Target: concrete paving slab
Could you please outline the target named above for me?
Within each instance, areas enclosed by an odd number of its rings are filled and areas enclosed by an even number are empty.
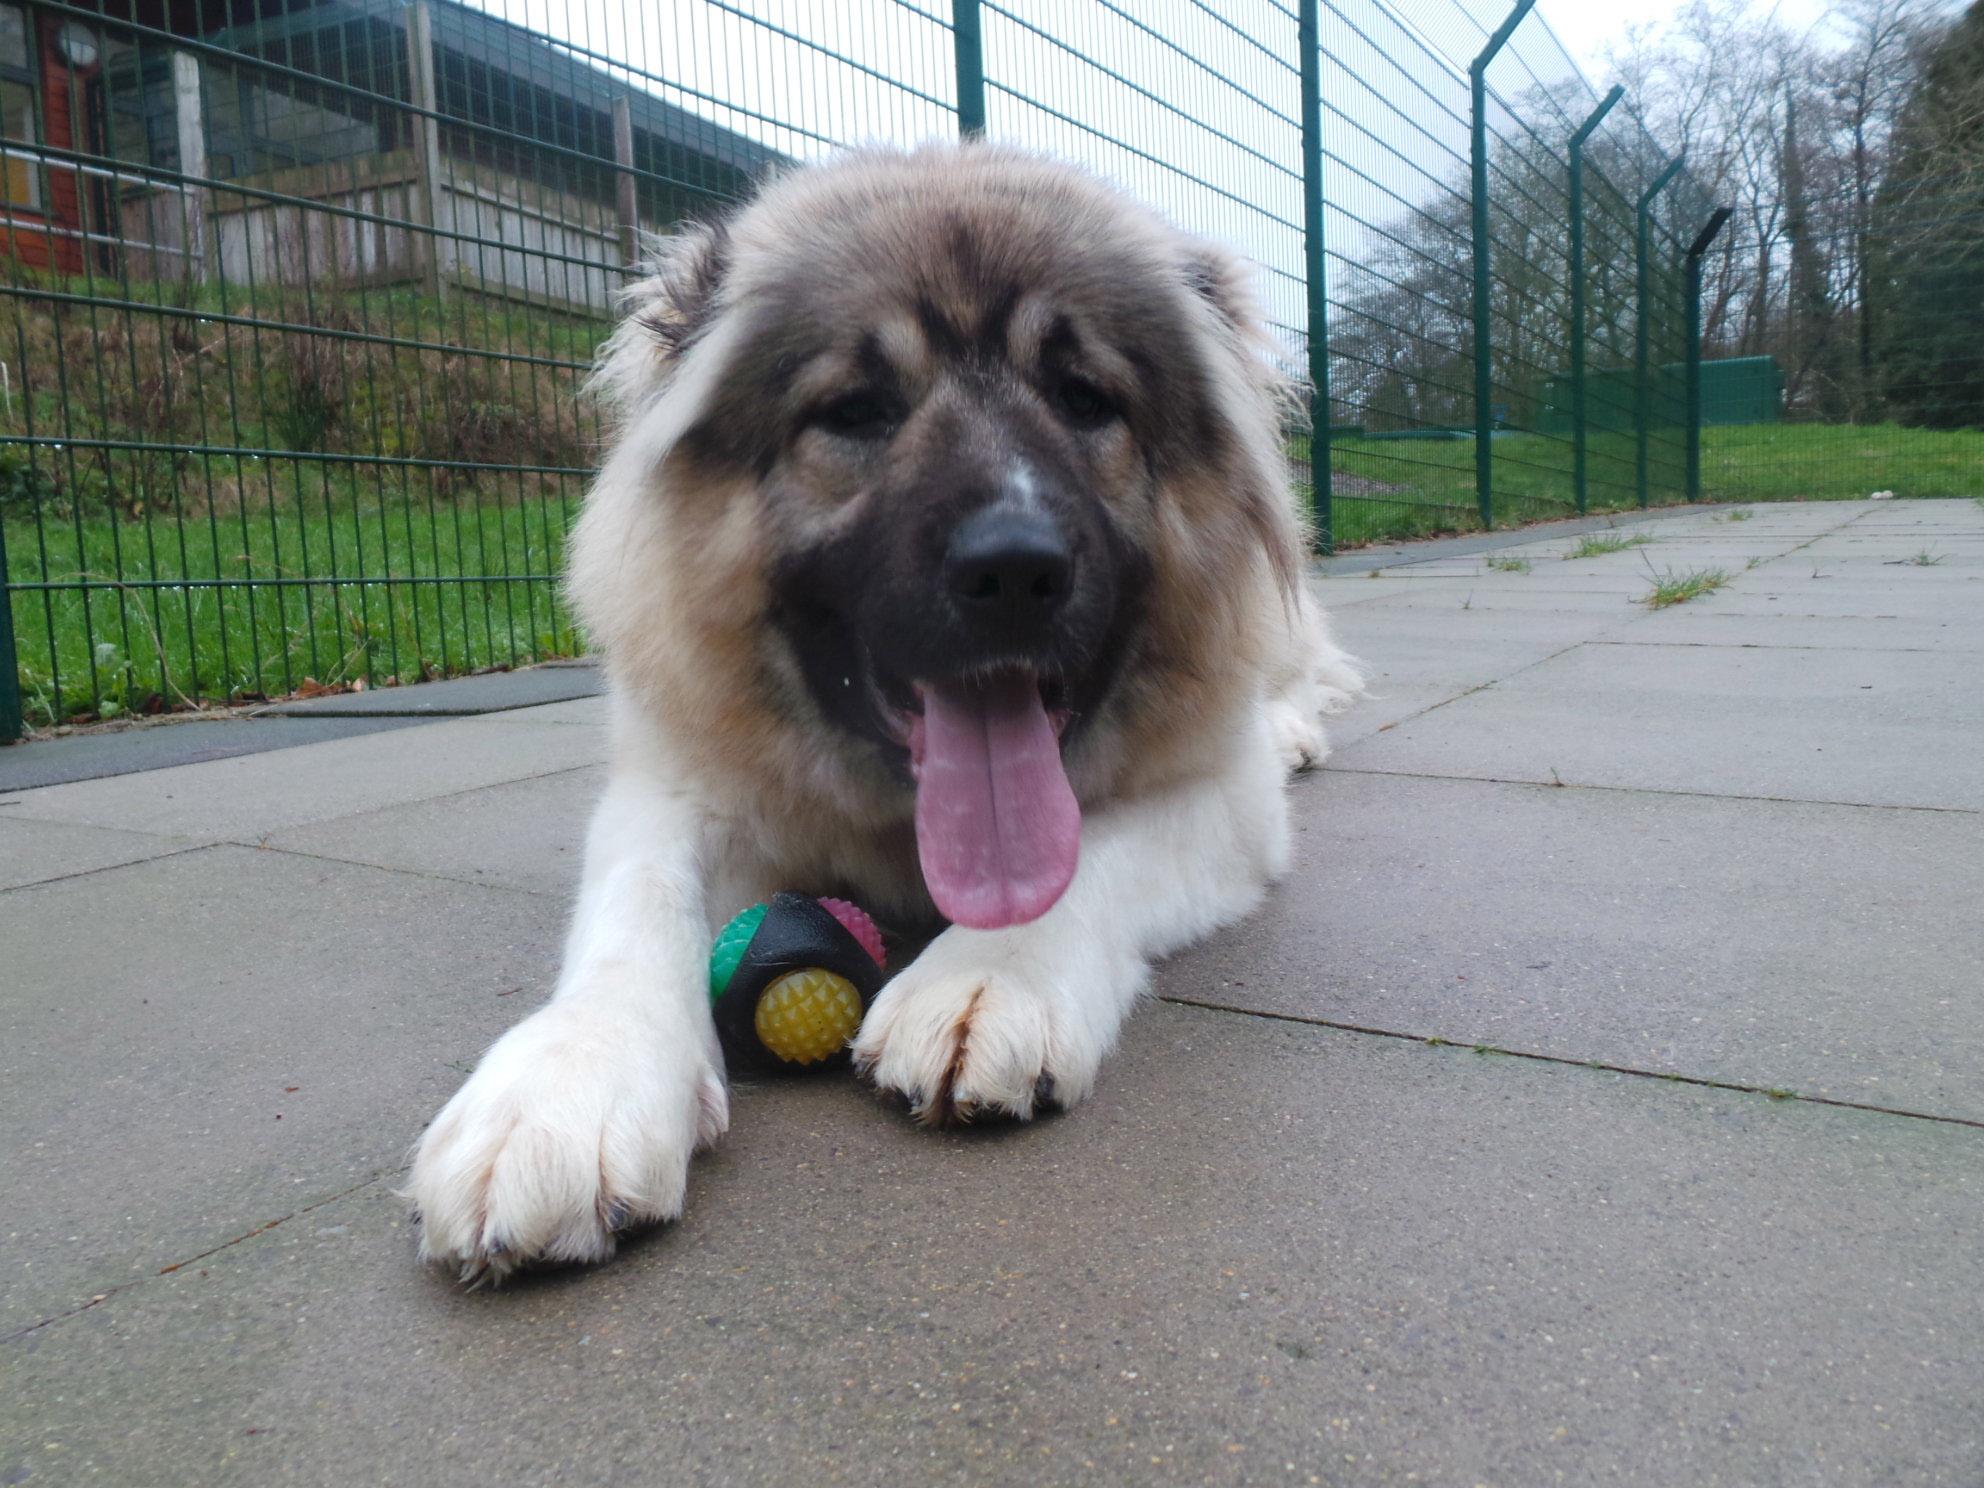
[[[1649,576],[1643,566],[1601,567],[1596,563],[1565,564],[1561,559],[1551,557],[1534,559],[1528,571],[1474,567],[1443,566],[1430,570],[1407,569],[1396,572],[1412,576],[1411,585],[1422,585],[1433,580],[1466,580],[1499,588],[1532,592],[1596,594],[1641,594],[1649,587]],[[1416,592],[1402,580],[1391,592],[1400,594]]]
[[[1984,751],[1976,748],[1984,713],[1971,656],[1836,649],[1816,668],[1805,653],[1780,649],[1584,645],[1339,752],[1338,766],[1399,773],[1915,807],[1984,811]]]
[[[1684,506],[1637,512],[1608,513],[1443,538],[1369,544],[1343,550],[1333,556],[1316,560],[1313,570],[1322,574],[1359,574],[1373,567],[1385,567],[1538,542],[1574,541],[1576,536],[1590,531],[1623,530],[1663,532],[1669,528],[1703,520],[1723,507]]]
[[[690,1219],[609,1266],[468,1297],[413,1267],[396,1172],[407,1142],[486,1043],[552,976],[565,907],[557,830],[577,831],[604,737],[594,699],[320,747],[367,754],[346,768],[301,748],[264,776],[237,761],[2,798],[0,829],[35,834],[34,870],[75,850],[76,832],[206,820],[282,838],[295,852],[193,851],[0,894],[0,1130],[0,1232],[10,1240],[0,1314],[28,1328],[0,1345],[0,1481],[152,1483],[602,1481],[1270,1482],[1954,1482],[1984,1476],[1984,1297],[1972,1283],[1980,1199],[1979,1038],[1969,1027],[1982,816],[1340,772],[1296,788],[1303,868],[1261,919],[1161,973],[1162,1003],[1139,1015],[1091,1106],[1025,1129],[924,1134],[842,1081],[740,1089],[735,1135],[696,1171]],[[1835,591],[1909,607],[1800,620],[1749,584],[1794,554],[1677,613],[1531,583],[1532,607],[1490,607],[1475,579],[1326,580],[1378,592],[1343,609],[1345,638],[1378,662],[1385,690],[1445,704],[1343,750],[1390,770],[1402,739],[1447,775],[1500,756],[1677,780],[1675,791],[1872,787],[1976,794],[1974,656],[1941,644],[1977,616],[1965,587],[1893,584],[1894,568]],[[1767,510],[1749,524],[1670,523],[1694,556],[1757,539],[1892,528],[1901,546],[1972,515],[1861,504]],[[1670,644],[1684,614],[1738,634],[1850,625],[1941,651]],[[1890,1116],[1545,1062],[1596,1059],[1926,1112]],[[1509,1044],[1541,1060],[1429,1047],[1417,1036]],[[404,873],[302,854],[331,851],[406,865]],[[1561,635],[1574,650],[1524,661]]]
[[[1917,564],[1912,558],[1896,559],[1875,555],[1863,556],[1809,548],[1800,550],[1798,557],[1808,557],[1820,563],[1826,572],[1845,583],[1894,583],[1905,591],[1926,585],[1974,587],[1978,593],[1974,602],[1984,609],[1984,558],[1968,561],[1947,557],[1928,565]]]
[[[1976,1018],[1984,923],[1951,907],[1984,901],[1984,816],[1361,775],[1332,768],[1296,787],[1297,868],[1260,917],[1177,959],[1160,974],[1159,990],[1225,1006],[1777,1089],[1984,1121],[1984,1032]]]
[[[1753,558],[1768,562],[1809,551],[1816,543],[1830,539],[1824,535],[1812,537],[1797,533],[1782,533],[1704,532],[1678,534],[1671,540],[1638,551],[1656,559],[1678,555],[1719,554],[1747,560]]]
[[[1403,592],[1392,591],[1374,599],[1369,607],[1424,609],[1439,612],[1479,609],[1503,612],[1587,612],[1620,620],[1637,612],[1637,601],[1630,593],[1618,590],[1586,592],[1533,587],[1501,582],[1511,576],[1491,575],[1479,580],[1432,580],[1419,582]]]
[[[77,875],[181,851],[193,845],[186,840],[64,823],[43,822],[12,817],[0,801],[0,890]]]
[[[0,794],[314,744],[409,726],[422,720],[402,718],[255,719],[236,714],[156,723],[111,731],[36,738],[0,748]]]
[[[266,841],[273,848],[558,896],[561,904],[577,889],[586,827],[604,784],[604,768],[586,767],[275,832]]]
[[[258,715],[319,716],[411,716],[424,717],[485,714],[542,705],[598,694],[604,684],[595,666],[583,664],[557,667],[539,666],[422,683],[415,686],[378,689],[274,703],[257,710]]]
[[[1743,541],[1716,534],[1678,535],[1657,542],[1613,553],[1561,559],[1574,569],[1588,566],[1604,569],[1628,569],[1645,573],[1648,566],[1683,561],[1695,564],[1717,563],[1739,567],[1752,559],[1768,560],[1799,548],[1795,537]]]
[[[354,740],[48,788],[22,794],[8,810],[24,818],[67,821],[180,835],[199,840],[256,840],[279,829],[597,763],[605,752],[599,731],[529,722],[533,709],[499,717],[426,723],[416,745],[396,734],[373,735]]]
[[[1956,519],[1953,513],[1950,520],[1898,529],[1869,522],[1859,522],[1828,535],[1821,540],[1827,544],[1851,545],[1876,542],[1916,542],[1928,538],[1958,546],[1975,544],[1984,537],[1984,517],[1967,521]]]
[[[0,1003],[0,1225],[7,1238],[0,1333],[85,1305],[95,1295],[139,1280],[398,1164],[406,1147],[492,1037],[545,995],[563,931],[564,906],[530,896],[250,849],[225,846],[0,894],[0,944],[8,947]]]
[[[1650,613],[1614,634],[1621,643],[1661,643],[1739,646],[1772,646],[1805,649],[1972,651],[1984,649],[1984,613],[1968,621],[1861,617],[1733,614],[1723,609],[1703,609],[1696,601]]]
[[[1337,639],[1366,666],[1371,691],[1353,709],[1328,721],[1329,736],[1338,749],[1422,711],[1536,663],[1572,645],[1608,633],[1613,621],[1587,612],[1468,610],[1451,612],[1387,607],[1371,612],[1355,606],[1334,620]]]
[[[744,1091],[732,1136],[695,1170],[688,1221],[634,1246],[611,1268],[467,1295],[412,1267],[402,1205],[372,1186],[8,1344],[0,1410],[33,1430],[9,1433],[14,1480],[468,1484],[577,1482],[1034,1484],[1970,1482],[1978,1465],[1984,1296],[1971,1284],[1984,1132],[1167,1006],[1141,1014],[1090,1107],[1028,1128],[943,1135],[918,1131],[839,1081]]]
[[[1886,581],[1852,582],[1820,563],[1817,575],[1801,554],[1769,567],[1734,576],[1730,586],[1686,602],[1700,613],[1815,616],[1882,617],[1973,622],[1984,614],[1984,588],[1920,585],[1909,587]]]
[[[497,715],[497,721],[512,717],[516,720],[537,724],[556,724],[601,727],[607,722],[607,700],[602,694],[563,702],[531,707],[528,711],[509,715]]]
[[[1339,753],[1354,744],[1395,727],[1402,721],[1449,702],[1471,689],[1451,683],[1429,685],[1397,682],[1381,677],[1375,679],[1376,689],[1348,713],[1324,720],[1328,742],[1332,750]]]

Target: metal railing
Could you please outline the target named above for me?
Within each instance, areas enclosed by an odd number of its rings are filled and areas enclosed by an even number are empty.
[[[162,11],[126,0],[23,4],[25,51],[0,63],[8,142],[0,166],[0,565],[0,740],[32,726],[331,688],[377,687],[570,653],[580,646],[555,592],[564,537],[601,432],[576,394],[638,238],[738,200],[766,172],[847,144],[980,132],[1082,161],[1256,262],[1268,315],[1315,393],[1288,450],[1323,545],[1683,499],[1721,478],[1697,447],[1695,351],[1727,341],[1717,324],[1691,336],[1695,288],[1726,265],[1700,237],[1712,204],[1625,107],[1607,108],[1537,16],[1467,0],[686,0],[657,8],[613,0],[211,0]]]

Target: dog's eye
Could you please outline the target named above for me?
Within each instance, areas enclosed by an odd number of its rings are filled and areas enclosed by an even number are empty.
[[[1118,417],[1118,410],[1108,395],[1086,378],[1069,375],[1061,378],[1055,388],[1055,402],[1064,417],[1079,427],[1095,428]]]
[[[821,408],[814,417],[814,422],[820,427],[834,434],[853,439],[879,439],[887,437],[897,424],[897,412],[892,404],[880,396],[869,393],[852,393],[837,399]]]

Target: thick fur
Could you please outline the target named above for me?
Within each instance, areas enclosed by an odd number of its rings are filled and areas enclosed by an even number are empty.
[[[671,238],[603,354],[595,389],[614,414],[615,436],[572,543],[569,590],[610,678],[611,781],[593,823],[562,975],[551,1002],[500,1039],[418,1142],[409,1188],[423,1221],[421,1254],[476,1279],[535,1260],[590,1261],[612,1254],[616,1230],[680,1214],[691,1153],[725,1132],[729,1103],[703,979],[710,935],[733,911],[778,889],[847,893],[898,927],[930,922],[900,751],[863,721],[884,715],[887,656],[922,642],[920,532],[955,520],[949,506],[1045,483],[1082,543],[1093,591],[1044,666],[1066,670],[1074,715],[1064,761],[1085,815],[1079,869],[1065,897],[1037,921],[1000,931],[945,928],[880,994],[855,1042],[856,1066],[926,1119],[1019,1118],[1084,1099],[1155,959],[1249,912],[1288,860],[1286,775],[1325,758],[1321,719],[1362,690],[1301,580],[1304,529],[1288,488],[1281,430],[1288,394],[1240,266],[1077,170],[1003,148],[969,145],[850,155],[779,178],[728,223]],[[885,437],[827,398],[875,362],[888,364]],[[1108,399],[1053,381],[1058,356],[1075,356]],[[822,654],[816,631],[845,623],[847,651]],[[791,611],[809,584],[823,608]]]

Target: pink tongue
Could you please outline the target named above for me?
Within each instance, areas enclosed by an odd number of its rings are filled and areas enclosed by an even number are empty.
[[[980,929],[996,929],[1037,919],[1056,903],[1074,876],[1079,853],[1080,811],[1062,766],[1058,739],[1031,677],[1016,675],[987,683],[931,685],[924,690],[924,714],[912,730],[912,758],[918,784],[915,819],[921,865],[927,886],[939,910],[955,924]]]

